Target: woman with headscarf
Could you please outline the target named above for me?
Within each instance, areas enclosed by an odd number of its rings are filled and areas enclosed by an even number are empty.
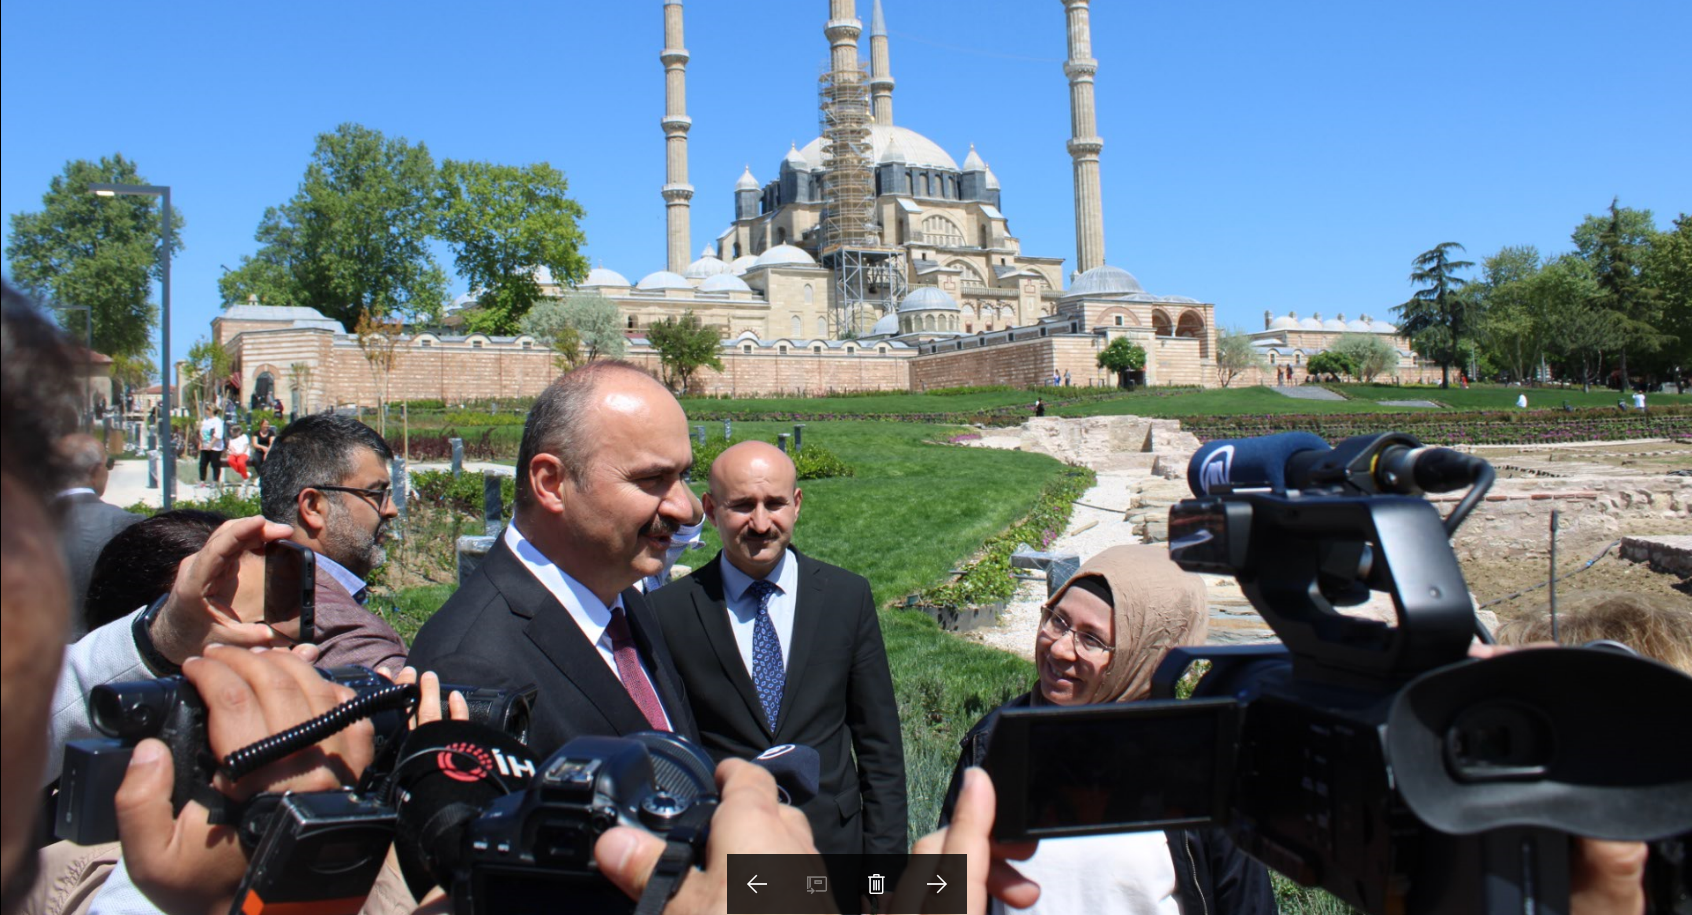
[[[942,826],[949,820],[966,769],[985,760],[993,724],[1002,708],[1065,706],[1135,701],[1148,698],[1153,673],[1170,648],[1206,642],[1208,609],[1203,580],[1178,568],[1164,548],[1146,545],[1113,546],[1090,559],[1045,603],[1035,645],[1036,687],[978,721],[965,739],[941,815]],[[1032,858],[1016,864],[1017,871],[1041,885],[1039,902],[1027,911],[1148,915],[1227,915],[1276,911],[1267,869],[1241,853],[1220,829],[1171,830],[1043,840]]]

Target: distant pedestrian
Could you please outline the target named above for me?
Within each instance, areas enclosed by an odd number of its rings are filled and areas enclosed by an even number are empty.
[[[1046,409],[1043,399],[1039,398],[1038,397],[1034,405],[1034,415],[1037,417],[1042,417],[1045,415]]]
[[[1646,394],[1642,391],[1636,390],[1633,396],[1633,403],[1636,410],[1642,412],[1646,412]]]
[[[1528,406],[1528,400],[1525,392],[1519,395],[1516,402],[1517,408],[1526,409]]]
[[[1072,378],[1070,370],[1065,370],[1063,378],[1063,386],[1068,387],[1072,385]]]

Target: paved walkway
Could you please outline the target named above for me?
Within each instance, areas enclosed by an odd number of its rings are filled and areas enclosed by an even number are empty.
[[[1409,400],[1383,400],[1378,403],[1383,406],[1421,408],[1442,409],[1441,405],[1432,401],[1416,399]]]
[[[1271,387],[1271,390],[1288,397],[1296,399],[1320,401],[1343,401],[1345,398],[1319,385],[1283,385]]]

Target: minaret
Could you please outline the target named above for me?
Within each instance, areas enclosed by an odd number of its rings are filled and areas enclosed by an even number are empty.
[[[881,0],[874,0],[870,33],[871,73],[870,85],[872,96],[873,118],[876,125],[889,126],[893,125],[892,98],[895,80],[891,77],[887,35]]]
[[[1099,166],[1099,155],[1104,141],[1096,135],[1096,124],[1093,85],[1098,62],[1091,55],[1089,0],[1062,0],[1067,12],[1068,58],[1063,69],[1070,83],[1071,137],[1067,145],[1074,167],[1074,184],[1077,272],[1084,272],[1105,263]]]
[[[830,17],[825,26],[825,34],[831,45],[831,69],[837,73],[858,70],[858,42],[862,29],[861,21],[855,17],[855,0],[830,0]]]
[[[667,230],[667,270],[681,274],[687,267],[691,248],[690,233],[690,202],[694,189],[688,182],[687,157],[687,136],[692,121],[686,114],[685,68],[690,56],[684,46],[681,0],[664,0],[664,31],[665,45],[660,57],[665,69],[665,115],[661,122],[666,139],[666,182],[661,192],[666,202]]]

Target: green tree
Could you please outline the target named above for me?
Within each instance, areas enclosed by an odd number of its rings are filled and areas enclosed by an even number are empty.
[[[1601,368],[1605,351],[1614,349],[1616,337],[1614,326],[1597,302],[1597,289],[1590,265],[1576,253],[1569,253],[1546,261],[1533,281],[1532,294],[1540,311],[1547,316],[1548,350],[1554,350],[1565,358],[1565,375],[1572,374],[1577,362],[1583,389],[1589,389],[1596,371]]]
[[[1508,368],[1513,379],[1520,381],[1534,376],[1544,352],[1545,335],[1549,327],[1549,317],[1540,308],[1541,302],[1536,293],[1540,271],[1540,255],[1534,246],[1507,246],[1484,261],[1480,294],[1485,301],[1484,316],[1477,329],[1481,345],[1488,358]]]
[[[1119,387],[1125,388],[1129,386],[1128,373],[1143,370],[1146,360],[1146,351],[1123,335],[1113,340],[1097,354],[1096,362],[1099,367],[1116,373]]]
[[[217,405],[223,381],[229,375],[231,368],[231,357],[223,346],[203,336],[191,346],[187,354],[188,372],[185,382],[185,404],[197,404],[202,407]]]
[[[1476,298],[1465,289],[1467,281],[1455,273],[1475,266],[1472,262],[1452,259],[1454,251],[1464,251],[1462,244],[1444,241],[1414,259],[1410,282],[1422,285],[1409,300],[1395,309],[1401,316],[1400,326],[1411,338],[1418,351],[1440,362],[1442,369],[1442,387],[1450,387],[1449,370],[1458,357],[1463,342],[1472,330],[1471,321],[1476,311]]]
[[[445,303],[446,277],[427,247],[436,224],[435,167],[427,147],[349,122],[319,137],[297,193],[284,205],[267,209],[254,236],[261,248],[218,280],[224,307],[257,298],[262,304],[311,306],[351,330],[364,312],[413,320],[438,317]]]
[[[1662,317],[1662,303],[1657,290],[1646,282],[1643,271],[1655,232],[1641,237],[1613,199],[1609,213],[1609,218],[1586,257],[1592,268],[1598,291],[1597,303],[1612,323],[1619,360],[1620,381],[1624,392],[1633,387],[1628,365],[1628,351],[1653,352],[1664,346],[1666,336],[1657,326]]]
[[[1377,334],[1350,333],[1341,335],[1331,346],[1330,351],[1343,358],[1350,367],[1349,373],[1359,381],[1366,383],[1397,365],[1399,360],[1397,351]]]
[[[626,341],[619,312],[614,302],[595,291],[575,292],[561,299],[545,299],[531,309],[520,322],[522,332],[532,335],[558,353],[559,368],[567,370],[584,360],[589,362],[601,357],[621,358],[626,350]]]
[[[536,278],[537,268],[545,266],[557,283],[574,282],[587,274],[587,261],[579,250],[585,239],[577,223],[586,213],[579,203],[567,196],[568,184],[563,174],[545,162],[520,167],[482,162],[446,160],[441,166],[438,185],[441,236],[453,249],[459,274],[474,288],[479,288],[477,308],[465,314],[472,329],[488,333],[513,334],[526,314],[543,296]]]
[[[1314,354],[1306,363],[1306,371],[1313,376],[1327,375],[1335,379],[1342,376],[1355,374],[1355,368],[1343,354],[1330,350]]]
[[[51,178],[41,211],[12,214],[6,252],[13,283],[46,307],[87,306],[93,322],[93,348],[118,360],[135,359],[149,352],[158,310],[151,298],[151,283],[160,276],[161,219],[154,198],[142,196],[95,197],[88,187],[95,182],[146,184],[135,164],[118,153],[95,162],[80,159],[67,162],[61,174]],[[182,249],[182,211],[173,208],[172,255]],[[76,340],[82,340],[81,315],[70,315],[66,323]]]
[[[1217,337],[1216,368],[1219,382],[1225,389],[1238,376],[1253,368],[1266,371],[1266,362],[1255,347],[1252,339],[1244,332],[1236,328],[1231,328],[1221,332]]]
[[[1613,200],[1611,208],[1607,213],[1586,215],[1582,222],[1572,231],[1571,238],[1579,255],[1590,263],[1594,263],[1599,249],[1603,243],[1601,237],[1607,232],[1615,232],[1626,243],[1637,247],[1649,248],[1658,234],[1654,215],[1651,210],[1618,207],[1619,200]]]
[[[1660,293],[1663,312],[1662,330],[1674,339],[1664,349],[1664,366],[1672,372],[1677,386],[1681,385],[1687,371],[1692,368],[1692,217],[1682,212],[1675,221],[1673,230],[1659,235],[1648,260],[1646,274],[1648,281]]]
[[[690,309],[680,319],[666,318],[649,326],[646,332],[647,340],[659,354],[665,385],[680,393],[687,393],[699,369],[708,367],[721,373],[723,367],[718,352],[722,342],[717,332],[703,325]]]

